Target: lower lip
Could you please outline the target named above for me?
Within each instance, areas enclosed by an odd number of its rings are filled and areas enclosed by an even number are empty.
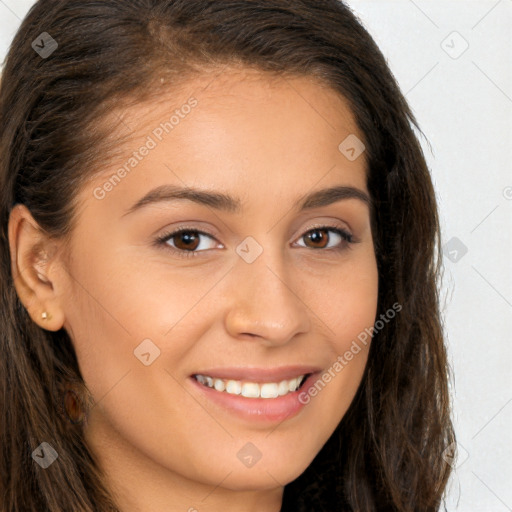
[[[279,423],[296,416],[302,410],[305,405],[299,401],[299,395],[307,391],[309,387],[314,381],[316,373],[310,375],[298,390],[276,398],[248,398],[241,395],[235,395],[224,392],[220,392],[199,383],[194,377],[190,377],[193,385],[210,400],[222,408],[231,412],[239,417],[253,421]]]

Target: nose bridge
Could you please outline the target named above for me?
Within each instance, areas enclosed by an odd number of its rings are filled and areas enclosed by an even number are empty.
[[[246,240],[237,247],[238,258],[232,273],[233,284],[231,298],[227,315],[227,328],[234,337],[246,334],[265,338],[273,344],[284,343],[299,332],[305,332],[308,328],[308,320],[307,309],[290,282],[290,270],[283,258],[283,251],[278,247],[273,249],[256,245],[255,240]]]

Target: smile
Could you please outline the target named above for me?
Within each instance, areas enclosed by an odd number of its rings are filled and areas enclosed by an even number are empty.
[[[240,395],[247,398],[263,398],[270,399],[284,396],[290,393],[297,391],[307,378],[308,374],[301,375],[295,378],[283,380],[279,382],[267,382],[263,383],[247,382],[236,380],[214,378],[206,375],[197,374],[193,376],[195,380],[206,387],[211,388],[217,391],[233,395]]]

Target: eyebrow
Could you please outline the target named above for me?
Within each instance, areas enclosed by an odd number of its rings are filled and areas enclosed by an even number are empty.
[[[219,210],[231,213],[242,213],[243,205],[241,200],[221,192],[203,190],[171,185],[162,185],[151,190],[126,211],[123,216],[130,214],[148,205],[163,202],[167,202],[175,200],[187,200]],[[340,200],[353,199],[358,199],[371,208],[371,199],[367,193],[358,188],[340,185],[315,191],[301,196],[296,199],[298,212],[330,205]]]

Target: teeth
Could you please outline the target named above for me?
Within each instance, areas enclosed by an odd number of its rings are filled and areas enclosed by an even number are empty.
[[[219,379],[216,379],[214,382],[214,388],[218,391],[224,391],[226,386],[225,385],[224,381]]]
[[[226,384],[226,392],[230,394],[239,395],[241,392],[241,383],[238,381],[229,380]],[[214,380],[218,380],[220,379],[216,379]]]
[[[260,386],[260,394],[261,398],[275,398],[279,396],[278,389],[278,385],[274,383],[266,383]]]
[[[288,381],[288,383],[290,391],[295,391],[299,386],[299,379],[292,379]]]
[[[232,380],[228,380],[213,378],[209,376],[198,374],[194,376],[198,382],[217,391],[235,395],[241,395],[248,398],[275,398],[296,391],[304,380],[306,375],[299,376],[299,377],[275,383],[264,383],[260,384],[251,382],[244,382]]]
[[[285,395],[286,394],[289,392],[289,388],[288,381],[283,381],[279,383],[278,388],[278,395],[281,396]]]
[[[258,384],[254,383],[244,383],[242,387],[242,391],[241,392],[242,396],[250,398],[259,398],[260,396],[260,387]]]

